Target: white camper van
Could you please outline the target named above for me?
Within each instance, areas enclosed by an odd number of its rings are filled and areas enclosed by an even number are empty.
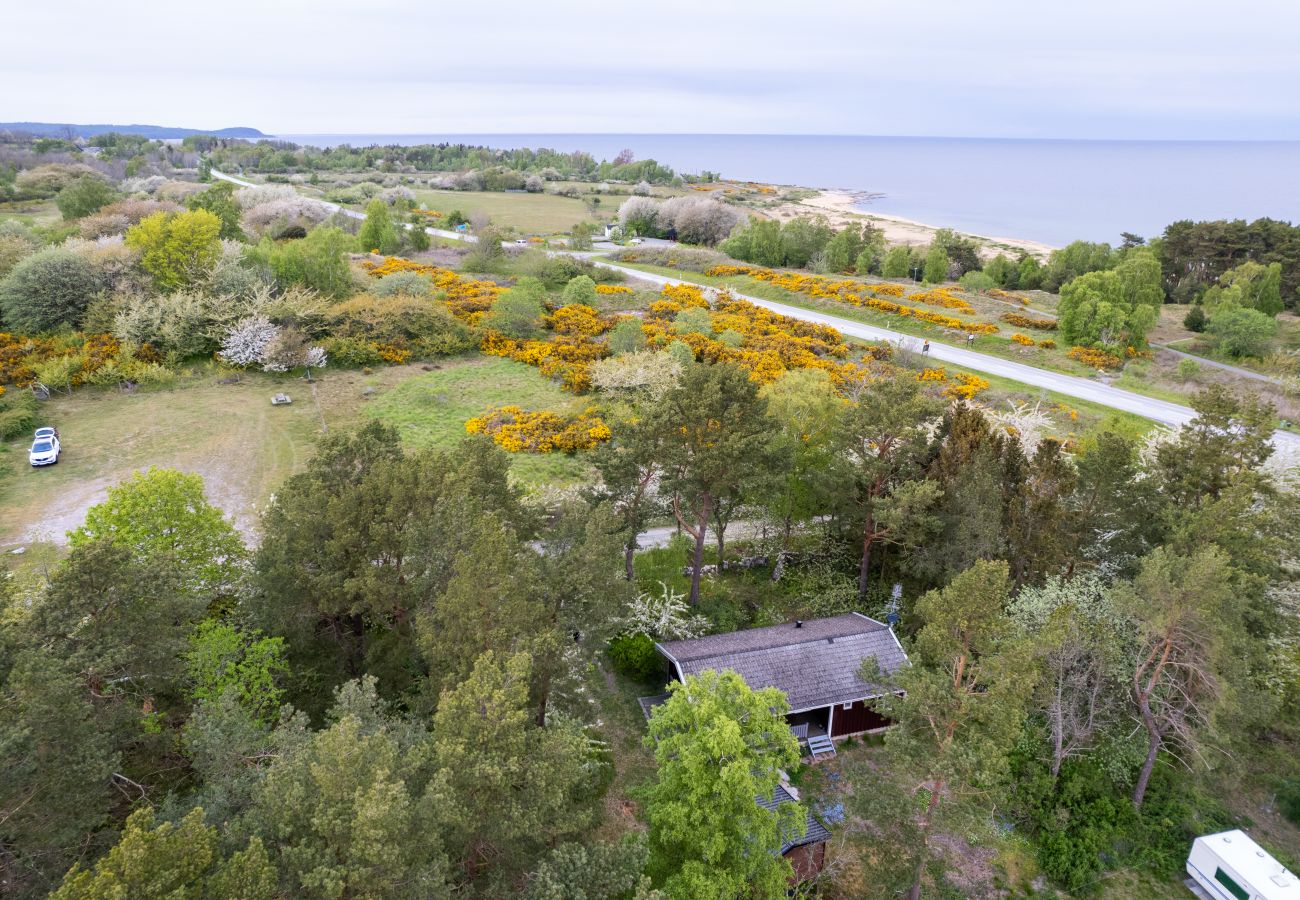
[[[1220,900],[1300,900],[1300,880],[1239,829],[1195,838],[1185,869],[1190,877],[1188,884],[1197,894]]]

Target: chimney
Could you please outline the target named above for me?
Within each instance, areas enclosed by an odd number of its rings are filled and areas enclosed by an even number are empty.
[[[796,628],[801,628],[803,624],[802,620],[796,620],[795,625]]]

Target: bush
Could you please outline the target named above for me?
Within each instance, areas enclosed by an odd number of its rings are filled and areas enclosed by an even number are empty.
[[[208,272],[221,256],[220,232],[222,220],[204,209],[179,213],[155,213],[131,228],[126,235],[126,245],[141,252],[141,265],[154,279],[160,289],[173,290],[193,284]]]
[[[381,297],[363,295],[330,307],[326,326],[337,343],[337,349],[326,348],[334,362],[356,366],[376,364],[382,347],[392,347],[422,358],[466,352],[478,344],[472,331],[441,306],[409,295]]]
[[[598,298],[595,283],[591,278],[585,275],[579,275],[571,280],[566,286],[563,292],[563,304],[568,305],[576,304],[594,307],[598,302]]]
[[[1201,365],[1196,360],[1188,358],[1181,358],[1177,366],[1177,375],[1180,380],[1187,381],[1194,379],[1200,373]]]
[[[78,324],[91,298],[101,286],[90,263],[78,254],[62,248],[49,248],[22,259],[0,285],[0,306],[5,322],[11,329],[26,333],[37,333],[61,326]]]
[[[1199,303],[1192,306],[1184,317],[1183,323],[1184,327],[1193,332],[1197,333],[1201,333],[1205,331],[1207,323],[1207,318],[1203,306]]]
[[[1241,307],[1231,307],[1217,310],[1207,325],[1207,331],[1216,338],[1220,349],[1233,357],[1262,355],[1269,339],[1277,332],[1277,323],[1271,316],[1253,309]]]
[[[997,284],[991,276],[982,271],[973,270],[965,273],[959,278],[959,284],[968,291],[979,291],[991,289]]]
[[[0,395],[0,440],[8,440],[22,436],[29,436],[38,425],[38,403],[31,391],[11,389]]]
[[[1279,787],[1276,794],[1278,808],[1284,817],[1294,824],[1300,825],[1300,779],[1292,779],[1284,780]]]
[[[56,204],[65,220],[79,219],[96,212],[116,199],[117,195],[113,188],[101,178],[90,175],[84,175],[61,189],[56,199]]]
[[[412,297],[427,297],[433,294],[434,286],[430,277],[416,272],[396,272],[379,280],[371,289],[371,293],[377,297],[407,296]]]
[[[655,648],[655,642],[646,634],[637,634],[620,636],[610,641],[608,653],[612,664],[617,671],[639,682],[648,682],[663,673],[661,660]]]

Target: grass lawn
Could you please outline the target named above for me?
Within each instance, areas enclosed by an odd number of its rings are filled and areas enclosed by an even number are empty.
[[[59,465],[34,470],[26,463],[27,437],[0,444],[0,548],[41,539],[60,540],[65,532],[81,524],[87,507],[102,500],[108,487],[149,466],[172,467],[203,475],[209,500],[224,510],[246,536],[254,535],[258,511],[289,474],[304,468],[324,428],[346,427],[355,421],[364,401],[363,388],[384,389],[419,371],[414,365],[383,369],[368,377],[352,371],[325,371],[313,388],[297,378],[247,373],[238,384],[218,385],[215,371],[205,366],[171,388],[126,395],[113,390],[87,389],[45,403],[43,421],[59,428],[64,450]],[[293,397],[292,405],[272,407],[270,397],[281,390]]]
[[[529,410],[546,409],[562,413],[581,411],[587,405],[583,399],[562,391],[556,384],[541,375],[536,368],[503,358],[474,355],[446,361],[437,369],[411,378],[375,399],[368,405],[367,414],[397,427],[405,444],[412,447],[452,448],[465,436],[464,422],[494,406],[516,405]],[[562,454],[519,454],[511,455],[511,475],[527,487],[574,484],[588,480],[591,468],[579,458]]]
[[[481,214],[488,216],[495,225],[512,228],[524,235],[545,235],[569,232],[575,224],[586,221],[606,221],[614,215],[623,197],[604,197],[593,212],[584,199],[565,197],[549,193],[530,194],[526,193],[443,191],[444,190],[415,190],[416,198],[427,208],[445,213],[458,209],[466,216]]]
[[[53,200],[40,201],[36,200],[0,202],[0,221],[13,220],[27,226],[45,226],[54,224],[62,221],[62,216]]]

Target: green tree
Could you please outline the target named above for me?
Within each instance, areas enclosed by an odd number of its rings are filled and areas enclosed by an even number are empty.
[[[410,216],[409,226],[402,229],[401,234],[407,247],[417,253],[429,250],[431,243],[430,236],[426,229],[426,224],[423,217],[413,212]]]
[[[756,386],[738,368],[722,363],[689,367],[677,384],[647,413],[648,427],[665,436],[661,454],[663,465],[661,491],[670,498],[675,519],[695,542],[690,597],[692,606],[698,603],[707,529],[720,504],[748,496],[749,490],[765,483],[786,464],[786,450],[766,420],[766,403],[758,395]]]
[[[1159,754],[1173,747],[1194,754],[1202,735],[1212,727],[1218,707],[1232,695],[1233,676],[1239,673],[1245,640],[1239,605],[1235,602],[1232,570],[1225,555],[1216,547],[1203,547],[1188,558],[1161,547],[1148,556],[1131,590],[1120,590],[1118,601],[1138,629],[1138,647],[1129,678],[1134,706],[1147,735],[1148,751],[1133,789],[1132,804],[1140,809]]]
[[[1058,441],[1049,437],[1040,441],[1032,457],[1026,460],[1018,444],[1009,443],[1004,459],[1004,497],[1003,526],[1008,558],[1011,562],[1014,584],[1017,589],[1053,574],[1059,574],[1074,555],[1075,531],[1073,527],[1071,503],[1077,479],[1076,469]]]
[[[1058,307],[1060,332],[1064,339],[1074,344],[1120,349],[1144,344],[1147,331],[1155,324],[1164,295],[1160,265],[1150,250],[1139,249],[1131,252],[1113,269],[1093,271],[1071,280],[1061,287],[1061,300]]]
[[[1221,385],[1213,385],[1195,395],[1190,403],[1198,415],[1180,431],[1177,439],[1158,447],[1155,467],[1162,491],[1174,509],[1194,508],[1202,498],[1216,499],[1231,485],[1240,481],[1258,482],[1258,469],[1273,454],[1272,437],[1275,413],[1268,402],[1252,399],[1239,399]]]
[[[159,288],[167,292],[191,286],[203,278],[218,260],[221,251],[220,246],[221,219],[205,209],[178,213],[159,212],[145,218],[126,232],[125,243],[141,252],[141,267],[151,275]]]
[[[539,852],[551,842],[578,834],[589,822],[576,801],[586,779],[587,741],[577,723],[566,720],[541,729],[534,724],[529,696],[533,680],[528,653],[500,654],[488,652],[475,661],[468,678],[442,695],[434,721],[433,755],[439,769],[436,785],[439,821],[447,846],[462,871],[472,872],[488,858],[500,872],[517,874],[528,871]]]
[[[91,299],[102,287],[91,264],[83,256],[61,248],[47,248],[19,260],[0,285],[0,308],[5,324],[12,330],[20,333],[35,334],[65,325],[78,326]]]
[[[845,408],[825,371],[810,369],[791,369],[782,374],[777,381],[760,389],[760,397],[767,402],[769,415],[780,430],[781,439],[789,448],[790,466],[764,504],[778,516],[784,526],[783,547],[788,548],[793,524],[805,522],[827,509],[838,486],[837,475],[832,466],[836,432]]]
[[[865,243],[861,227],[855,223],[851,223],[838,232],[826,243],[822,253],[822,265],[826,271],[835,273],[844,272],[853,268],[859,255],[863,250]]]
[[[1042,267],[1035,257],[1026,254],[1019,262],[1017,277],[1017,287],[1023,290],[1034,290],[1042,286],[1043,276]]]
[[[634,316],[621,318],[610,333],[608,344],[611,353],[618,355],[639,351],[645,348],[647,340],[639,318]]]
[[[564,288],[562,299],[564,305],[579,304],[594,307],[599,301],[595,283],[588,275],[580,275],[570,280]]]
[[[276,874],[258,837],[250,838],[245,849],[224,858],[216,827],[204,825],[204,811],[196,807],[178,823],[164,822],[154,827],[154,810],[145,806],[129,815],[122,837],[90,870],[74,866],[58,889],[49,895],[56,900],[107,900],[124,897],[167,897],[176,900],[226,900],[234,897],[269,900],[277,895]]]
[[[65,220],[75,220],[90,215],[118,198],[117,192],[100,177],[87,174],[70,183],[59,192],[55,202]]]
[[[266,637],[257,632],[243,632],[228,624],[209,620],[201,623],[190,638],[190,646],[185,656],[189,694],[195,702],[214,702],[228,691],[233,691],[239,702],[256,721],[270,725],[278,714],[283,694],[280,684],[287,670],[284,654],[284,640],[279,637]]]
[[[88,509],[84,525],[68,535],[73,548],[97,541],[109,541],[132,552],[141,561],[157,557],[172,561],[183,575],[186,589],[207,599],[232,592],[241,578],[247,554],[238,532],[217,508],[207,502],[202,477],[169,469],[150,468],[147,472],[136,472],[129,479],[108,489],[108,499]]]
[[[1072,571],[1079,566],[1102,567],[1110,571],[1125,572],[1156,543],[1161,534],[1164,506],[1155,484],[1140,463],[1136,441],[1111,430],[1105,429],[1084,440],[1075,456],[1078,477],[1070,503],[1075,557],[1067,563],[1067,570]]]
[[[999,253],[995,258],[987,263],[982,271],[997,285],[1004,288],[1015,288],[1018,283],[1018,267],[1004,253]]]
[[[839,495],[847,514],[861,534],[858,581],[859,600],[866,600],[873,547],[883,543],[910,543],[919,538],[928,522],[928,512],[940,491],[940,485],[925,479],[923,467],[929,452],[926,426],[940,412],[940,404],[923,394],[913,377],[897,377],[873,384],[842,415],[835,443],[849,490]]]
[[[596,843],[586,846],[577,843],[563,844],[551,851],[531,877],[523,893],[523,900],[620,900],[636,890],[635,900],[663,900],[663,895],[648,889],[648,883],[642,874],[649,857],[647,840],[644,835],[634,832],[624,835],[618,842]]]
[[[736,672],[707,670],[670,686],[670,698],[653,711],[645,744],[654,752],[657,768],[655,780],[647,790],[646,813],[650,823],[651,870],[672,898],[785,897],[792,868],[779,852],[784,838],[804,833],[807,818],[798,803],[780,804],[774,812],[756,803],[756,798],[773,796],[780,779],[780,770],[794,765],[799,757],[797,742],[783,718],[789,708],[785,695],[772,687],[753,691]]]
[[[101,845],[96,835],[109,822],[110,812],[120,795],[113,788],[113,774],[121,771],[121,758],[80,678],[55,655],[38,648],[18,653],[0,689],[0,766],[6,775],[0,780],[0,843],[4,848],[6,889],[18,894],[45,894],[73,862],[92,853]]]
[[[1266,349],[1269,341],[1277,332],[1277,323],[1271,316],[1254,309],[1237,306],[1221,306],[1211,317],[1205,330],[1213,336],[1219,349],[1233,357],[1260,356]]]
[[[358,234],[357,241],[363,252],[378,252],[385,255],[396,253],[401,245],[401,238],[391,216],[387,202],[379,198],[374,198],[368,204],[365,211],[366,217]]]
[[[186,206],[191,210],[205,210],[217,216],[220,221],[219,237],[223,240],[244,241],[245,235],[241,226],[242,209],[234,196],[235,185],[230,182],[220,181],[205,190],[190,196],[186,201]]]
[[[889,249],[884,258],[881,271],[882,276],[886,278],[909,278],[912,267],[912,251],[910,247],[903,245],[898,245]]]
[[[1192,305],[1185,316],[1183,322],[1184,327],[1195,333],[1201,333],[1205,331],[1208,321],[1203,306],[1199,303]]]
[[[280,874],[283,893],[310,898],[335,898],[343,896],[445,896],[447,864],[437,825],[441,799],[436,786],[430,786],[426,742],[389,713],[377,696],[373,677],[340,687],[327,729],[305,736],[291,751],[280,753],[268,769],[254,806],[241,826],[261,835]]]
[[[944,247],[936,244],[931,247],[926,255],[923,270],[923,281],[932,284],[938,284],[948,280],[949,270],[949,257]]]
[[[509,337],[519,339],[535,337],[540,331],[546,293],[545,286],[535,277],[523,277],[514,286],[499,296],[483,319],[484,325]]]
[[[1020,734],[1028,700],[1035,683],[1032,660],[1005,612],[1010,586],[1005,562],[978,562],[940,591],[931,591],[918,600],[915,613],[922,625],[910,652],[910,664],[896,672],[890,684],[896,691],[877,700],[877,708],[895,724],[886,736],[882,769],[893,790],[924,803],[918,818],[901,826],[917,833],[910,845],[911,900],[920,898],[936,832],[965,830],[987,818],[1006,782],[1008,754]],[[865,793],[856,804],[860,814],[871,820],[873,793]],[[863,677],[879,682],[880,673],[864,670]],[[908,818],[918,815],[914,806],[903,813]],[[894,823],[877,822],[877,827],[890,828]]]

